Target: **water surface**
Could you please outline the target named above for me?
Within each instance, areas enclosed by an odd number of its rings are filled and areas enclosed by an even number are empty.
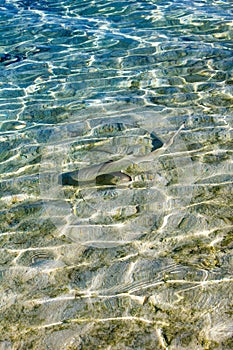
[[[84,1],[36,1],[0,0],[0,137],[1,141],[0,166],[1,213],[0,222],[0,326],[0,349],[50,349],[54,350],[73,349],[167,349],[171,350],[192,349],[232,349],[232,124],[232,9],[230,0],[174,1]],[[133,155],[143,156],[167,143],[184,122],[184,127],[165,151],[158,154],[152,161],[129,165],[126,172],[133,180],[125,184],[98,186],[94,183],[83,183],[79,186],[60,186],[57,177],[62,173]]]

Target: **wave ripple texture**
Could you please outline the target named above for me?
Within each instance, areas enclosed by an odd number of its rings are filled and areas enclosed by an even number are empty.
[[[232,49],[232,5],[230,0],[150,0],[144,1],[76,0],[0,0],[0,350],[158,350],[229,350],[233,348],[232,302],[233,278],[232,228],[233,168],[232,159],[233,147],[232,82],[233,72]]]

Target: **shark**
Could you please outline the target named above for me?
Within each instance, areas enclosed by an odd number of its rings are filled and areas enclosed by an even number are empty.
[[[164,153],[173,143],[175,139],[180,132],[184,128],[185,124],[184,122],[179,128],[161,147],[154,150],[147,154],[143,155],[132,155],[134,154],[127,155],[120,159],[116,160],[111,160],[72,171],[63,173],[58,176],[58,184],[65,186],[78,186],[84,183],[94,183],[97,185],[116,185],[120,183],[126,183],[132,181],[131,176],[126,172],[127,168],[131,165],[138,165],[144,162],[148,162],[153,160],[157,157]]]

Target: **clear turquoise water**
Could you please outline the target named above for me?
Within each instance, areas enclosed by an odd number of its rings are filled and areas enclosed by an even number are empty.
[[[170,349],[232,349],[232,124],[232,5],[230,0],[170,1],[143,0],[139,1],[8,1],[0,0],[0,187],[1,194],[0,217],[0,349],[112,349]],[[133,181],[100,187],[93,183],[83,183],[78,186],[61,186],[58,182],[59,174],[115,160],[124,160],[131,154],[143,160],[136,164],[131,162],[124,170]],[[163,144],[164,149],[157,152],[149,162],[142,159]],[[184,128],[170,141],[184,122]]]

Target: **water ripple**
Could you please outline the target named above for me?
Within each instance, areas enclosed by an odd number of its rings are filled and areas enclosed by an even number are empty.
[[[229,0],[197,1],[178,0],[120,1],[60,1],[2,0],[0,6],[0,215],[0,267],[1,349],[96,349],[96,344],[103,349],[232,349],[231,305],[232,293],[232,119],[232,11]],[[105,166],[118,161],[126,161],[131,157],[150,157],[150,162],[132,163],[123,170],[126,183],[86,183],[63,186],[57,182],[60,175],[101,164]],[[111,171],[110,178],[119,176],[119,171]]]

